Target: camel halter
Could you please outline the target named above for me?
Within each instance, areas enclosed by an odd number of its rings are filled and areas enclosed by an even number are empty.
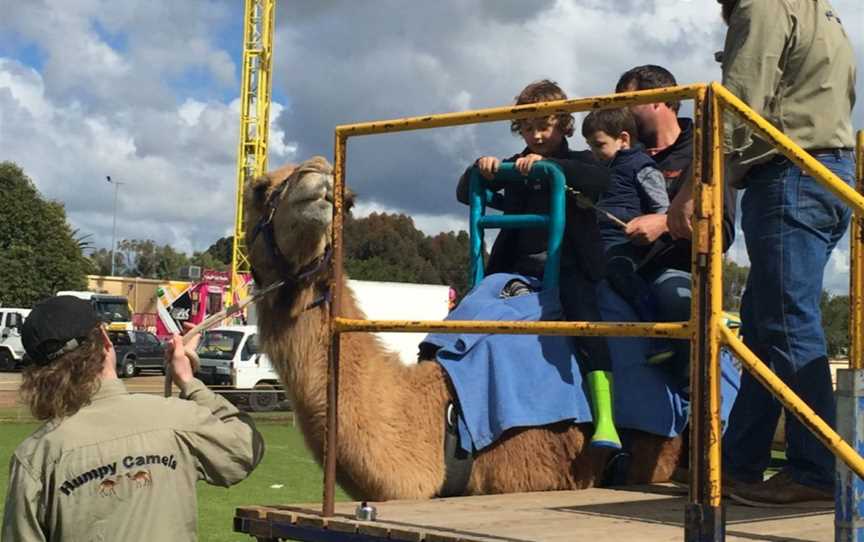
[[[261,220],[256,224],[249,241],[249,248],[253,245],[259,235],[263,233],[263,237],[270,253],[271,258],[280,271],[281,280],[274,282],[263,289],[268,291],[280,289],[285,286],[291,286],[298,287],[312,283],[315,276],[328,267],[332,259],[332,251],[329,244],[323,254],[294,273],[289,269],[284,255],[275,239],[273,220],[277,209],[285,196],[305,172],[312,171],[320,172],[316,167],[299,168],[269,196],[265,205],[265,212]],[[321,295],[305,307],[304,311],[310,309],[329,301],[332,296],[328,288]],[[256,285],[261,285],[259,278],[254,269],[250,269]]]

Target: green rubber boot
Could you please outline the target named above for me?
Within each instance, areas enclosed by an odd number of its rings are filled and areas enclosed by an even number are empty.
[[[613,385],[611,372],[603,371],[592,371],[586,375],[591,396],[592,412],[594,419],[595,430],[591,440],[591,446],[615,449],[621,449],[621,442],[614,424],[613,411],[612,391]]]

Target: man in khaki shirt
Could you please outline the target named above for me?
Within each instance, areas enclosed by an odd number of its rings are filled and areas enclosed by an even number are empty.
[[[204,480],[213,485],[229,486],[246,478],[261,460],[264,449],[263,440],[248,417],[193,378],[189,355],[194,353],[194,344],[185,348],[177,335],[169,348],[173,378],[181,390],[180,399],[128,393],[123,383],[117,379],[115,349],[87,301],[68,296],[57,296],[37,304],[25,322],[21,337],[30,362],[23,375],[22,394],[36,417],[47,422],[16,449],[10,463],[10,479],[2,530],[3,542],[76,540],[109,541],[197,540],[196,481]]]
[[[835,426],[834,400],[819,306],[825,265],[848,226],[851,211],[826,188],[779,153],[740,119],[729,118],[726,125],[727,179],[745,189],[742,200],[742,226],[751,267],[741,309],[743,338],[746,344],[830,425]],[[856,62],[839,14],[827,0],[719,0],[728,29],[722,60],[723,85],[850,185],[854,178],[852,113],[855,97]],[[786,418],[787,467],[765,483],[762,476],[770,460],[771,442],[782,407],[745,371],[724,439],[724,465],[732,499],[751,505],[771,505],[810,502],[829,506],[833,503],[834,456],[791,415]],[[688,235],[689,221],[670,207],[669,225],[673,235]]]

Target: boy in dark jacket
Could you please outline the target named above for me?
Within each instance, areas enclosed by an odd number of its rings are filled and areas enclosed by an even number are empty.
[[[651,248],[646,245],[637,245],[627,236],[622,225],[639,216],[665,213],[670,206],[665,177],[636,138],[637,130],[635,119],[628,109],[610,109],[590,112],[583,121],[582,133],[596,159],[609,165],[611,169],[611,180],[609,188],[600,197],[596,207],[602,212],[600,227],[607,257],[607,278],[613,287],[636,311],[643,321],[657,321],[656,310],[648,288],[637,272]],[[672,357],[673,351],[667,341],[653,341],[652,352],[647,360],[651,363],[658,363]],[[609,215],[618,218],[617,222],[604,218]]]
[[[562,308],[567,319],[577,321],[601,321],[596,296],[596,284],[605,274],[605,257],[595,212],[578,206],[570,199],[566,209],[566,223],[561,255],[560,289]],[[504,160],[512,163],[526,176],[538,160],[550,160],[562,167],[569,187],[596,201],[609,184],[609,170],[594,159],[588,151],[570,151],[566,139],[573,134],[574,118],[569,113],[540,118],[511,121],[511,132],[521,135],[527,147],[520,153]],[[592,397],[595,430],[592,440],[592,446],[620,448],[620,439],[615,428],[612,410],[612,379],[610,354],[605,337],[572,337],[583,364]],[[543,228],[502,229],[493,245],[487,267],[487,273],[507,272],[523,274],[542,278],[546,257],[548,233]],[[489,189],[503,193],[501,210],[508,214],[549,213],[549,187],[544,183],[527,179],[521,183],[490,183]],[[567,99],[566,94],[553,81],[543,80],[528,85],[516,98],[516,105]],[[491,180],[502,161],[498,157],[484,156],[474,162],[484,177]],[[457,200],[468,205],[469,177],[467,171],[458,182]]]

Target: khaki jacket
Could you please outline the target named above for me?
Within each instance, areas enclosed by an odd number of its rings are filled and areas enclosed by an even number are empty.
[[[724,85],[733,93],[804,149],[851,148],[855,145],[850,113],[855,103],[856,65],[851,44],[838,14],[827,0],[740,0],[731,17],[725,43],[722,69]],[[775,154],[773,147],[758,136],[736,116],[729,114],[726,120],[726,150],[731,152],[729,164],[743,173],[747,167],[764,161]]]
[[[196,541],[197,506],[196,482],[202,479],[213,485],[229,486],[246,478],[261,460],[264,449],[263,441],[250,418],[194,379],[182,387],[180,399],[128,393],[120,379],[104,380],[90,404],[68,418],[46,423],[17,448],[11,460],[9,485],[1,537],[4,542],[33,541]]]

